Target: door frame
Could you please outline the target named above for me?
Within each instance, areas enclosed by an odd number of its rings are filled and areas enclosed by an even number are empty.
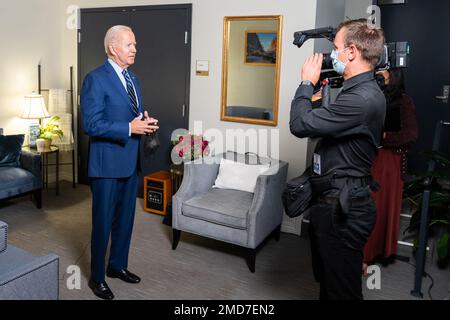
[[[82,17],[84,13],[117,12],[130,12],[154,10],[165,10],[182,9],[186,10],[187,16],[186,26],[187,36],[187,41],[186,68],[184,101],[186,108],[187,117],[184,117],[184,125],[187,130],[189,127],[190,105],[190,91],[191,69],[191,53],[192,49],[191,45],[192,33],[192,4],[171,4],[169,5],[153,5],[131,6],[106,7],[86,8],[80,8],[80,24],[77,30],[77,110],[77,121],[76,125],[77,131],[76,139],[77,153],[76,159],[77,169],[77,180],[80,184],[80,167],[81,160],[79,152],[81,149],[80,141],[79,137],[84,134],[82,127],[80,113],[80,93],[83,79],[81,79],[80,70],[81,55],[80,54],[80,37],[82,37]]]

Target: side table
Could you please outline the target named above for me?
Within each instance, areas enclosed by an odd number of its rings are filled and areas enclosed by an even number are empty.
[[[170,166],[170,170],[172,182],[172,195],[174,195],[178,190],[181,185],[183,177],[184,171],[184,164],[176,165],[177,164],[173,164]]]
[[[50,146],[50,149],[42,151],[36,151],[38,149],[27,146],[22,148],[23,150],[41,155],[42,178],[43,182],[43,187],[48,189],[48,166],[55,166],[56,178],[56,195],[59,195],[59,148],[56,146]],[[55,154],[55,160],[56,160],[55,164],[50,164],[48,160],[49,154]]]
[[[176,193],[181,185],[183,179],[184,169],[184,164],[178,164],[180,165],[172,164],[169,169],[171,177],[172,185],[172,196]],[[170,203],[169,205],[168,214],[164,216],[162,223],[168,226],[172,226],[172,204]]]

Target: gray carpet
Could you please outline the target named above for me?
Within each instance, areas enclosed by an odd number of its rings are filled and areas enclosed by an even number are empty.
[[[279,243],[271,238],[257,255],[255,274],[250,273],[244,260],[242,250],[231,245],[200,237],[183,233],[176,251],[171,250],[171,229],[162,223],[162,217],[144,212],[142,208],[142,199],[137,199],[137,209],[129,262],[129,269],[142,277],[142,282],[136,285],[127,284],[117,279],[107,279],[108,284],[118,299],[317,299],[319,289],[313,278],[310,257],[309,241],[307,236],[298,237],[290,234],[282,234]],[[89,187],[81,185],[72,190],[70,182],[62,181],[60,195],[56,197],[52,188],[43,192],[43,210],[37,210],[27,196],[6,202],[0,203],[0,219],[9,224],[10,243],[38,255],[42,255],[53,252],[60,256],[60,299],[97,299],[86,285],[89,271],[90,247],[89,249],[91,200]],[[416,299],[409,294],[413,286],[414,268],[406,263],[398,261],[385,267],[381,267],[381,290],[370,290],[365,286],[366,280],[363,276],[364,299]],[[438,270],[433,261],[427,261],[426,269],[434,279],[434,285],[431,291],[432,299],[444,299],[449,297],[450,270]],[[81,290],[69,290],[66,285],[67,277],[66,268],[74,263],[82,269]],[[431,283],[430,278],[424,278],[423,285],[424,298],[429,300],[428,289]],[[403,249],[402,254],[411,255],[410,249]]]

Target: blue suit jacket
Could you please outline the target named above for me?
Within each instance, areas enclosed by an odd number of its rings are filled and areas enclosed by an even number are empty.
[[[132,176],[137,167],[139,156],[139,144],[140,136],[134,135],[129,136],[129,123],[136,117],[133,112],[131,101],[122,83],[110,63],[106,60],[104,64],[85,76],[80,96],[81,109],[83,120],[83,129],[90,138],[88,168],[88,177],[119,178]],[[138,96],[140,113],[142,111],[142,98],[141,89],[137,77],[128,70],[135,87]]]

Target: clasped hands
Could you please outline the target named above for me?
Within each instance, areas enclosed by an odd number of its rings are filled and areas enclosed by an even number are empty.
[[[131,133],[140,135],[149,134],[155,132],[160,127],[156,125],[158,124],[158,120],[153,118],[149,116],[147,111],[144,111],[144,115],[143,117],[141,112],[136,118],[132,119],[134,120],[130,123],[131,127]]]
[[[302,80],[308,80],[315,86],[318,81],[319,81],[322,67],[323,57],[323,53],[316,53],[307,58],[301,70],[301,76]],[[312,96],[313,100],[320,99],[322,98],[322,88]]]

